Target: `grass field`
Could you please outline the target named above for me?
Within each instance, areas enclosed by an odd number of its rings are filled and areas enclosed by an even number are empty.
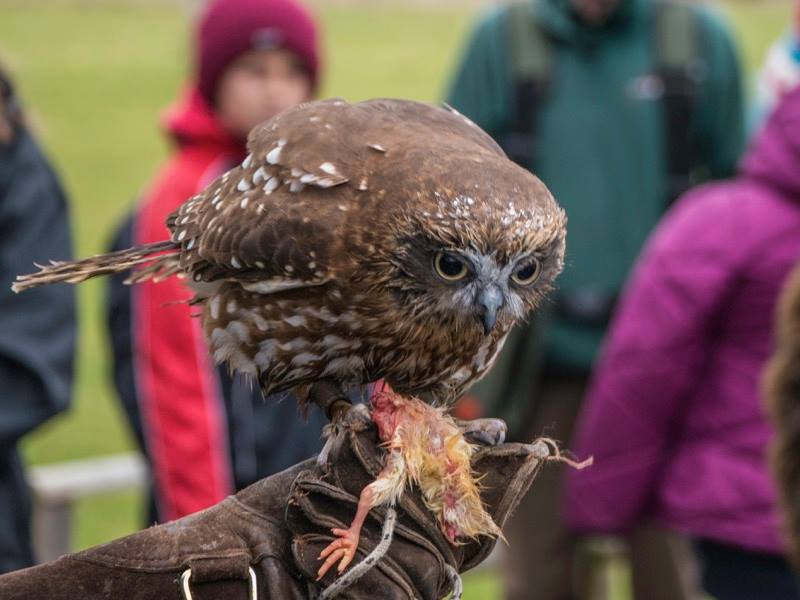
[[[176,96],[187,61],[188,12],[181,5],[165,2],[61,0],[57,2],[0,0],[0,57],[14,74],[36,129],[64,179],[71,197],[77,250],[80,255],[102,251],[117,220],[129,208],[168,150],[157,128],[157,113]],[[462,6],[452,0],[441,7],[408,5],[400,2],[318,4],[326,32],[327,64],[323,95],[340,95],[352,101],[377,96],[398,96],[437,101],[476,9],[475,1]],[[78,382],[74,408],[24,440],[25,455],[33,464],[112,453],[132,449],[132,441],[110,391],[101,309],[102,284],[92,282],[81,287],[81,340],[78,358]],[[729,2],[723,7],[733,23],[748,70],[758,65],[766,47],[788,24],[789,3]],[[132,531],[139,524],[139,500],[135,494],[119,494],[85,501],[76,512],[76,548],[91,545]],[[497,598],[499,586],[489,575],[471,579],[465,598]]]

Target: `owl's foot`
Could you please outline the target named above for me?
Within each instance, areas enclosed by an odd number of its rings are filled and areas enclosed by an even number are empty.
[[[496,446],[502,444],[505,440],[507,429],[507,425],[502,419],[490,418],[482,418],[467,421],[461,420],[457,420],[457,424],[467,441],[471,443],[487,446]]]
[[[371,414],[369,408],[366,404],[356,404],[351,406],[348,411],[342,419],[344,427],[359,432],[364,430],[370,426],[373,423]]]
[[[346,414],[351,403],[342,387],[334,382],[327,380],[321,380],[309,386],[307,393],[308,401],[314,403],[324,412],[331,422],[335,423],[340,418]]]
[[[330,569],[336,562],[340,562],[336,571],[340,574],[349,566],[355,556],[358,546],[360,535],[360,527],[351,526],[349,529],[341,529],[335,528],[331,530],[337,538],[326,547],[320,554],[318,558],[325,561],[316,574],[319,581]]]
[[[327,465],[331,451],[340,440],[344,431],[350,429],[357,432],[362,431],[368,427],[372,422],[372,418],[366,405],[362,404],[351,405],[348,401],[347,405],[342,407],[342,411],[334,414],[333,420],[323,428],[323,435],[326,439],[322,449],[317,457],[317,464],[323,468],[327,468]]]

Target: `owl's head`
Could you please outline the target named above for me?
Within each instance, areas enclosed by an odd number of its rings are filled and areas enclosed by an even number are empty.
[[[480,327],[485,335],[498,329],[504,333],[538,306],[563,268],[566,228],[566,216],[545,186],[537,178],[504,158],[464,155],[437,161],[437,169],[445,170],[420,180],[416,203],[402,203],[399,209],[386,217],[397,222],[391,260],[394,272],[391,285],[400,302],[413,307],[414,313],[471,327]]]
[[[393,112],[409,112],[393,145],[370,160],[370,188],[364,197],[362,207],[371,214],[369,235],[381,238],[380,243],[367,246],[381,248],[379,261],[391,267],[369,269],[387,275],[381,282],[413,316],[447,321],[455,326],[479,327],[485,335],[496,329],[507,331],[516,322],[524,318],[541,302],[563,267],[567,218],[545,185],[536,177],[510,160],[487,134],[459,113],[414,104],[390,105]]]

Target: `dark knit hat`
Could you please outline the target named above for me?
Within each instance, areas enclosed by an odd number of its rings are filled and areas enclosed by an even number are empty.
[[[197,30],[195,68],[199,90],[209,104],[213,104],[215,88],[224,69],[240,55],[248,50],[270,48],[286,48],[296,53],[305,64],[312,83],[312,89],[316,87],[319,69],[318,34],[314,19],[306,8],[292,0],[211,0],[204,10]]]

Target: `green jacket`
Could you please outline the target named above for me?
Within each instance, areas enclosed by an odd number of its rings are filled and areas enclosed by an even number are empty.
[[[667,165],[664,132],[663,104],[649,86],[655,66],[653,15],[655,3],[651,0],[623,0],[616,14],[601,28],[591,29],[575,19],[569,7],[569,0],[532,0],[529,11],[549,40],[550,66],[549,88],[537,110],[535,130],[538,149],[531,170],[543,180],[569,215],[566,267],[558,282],[558,294],[573,294],[589,289],[616,296],[644,242],[667,204]],[[704,76],[698,93],[693,125],[697,150],[705,172],[716,178],[732,175],[744,141],[742,94],[738,61],[728,30],[717,15],[702,6],[694,5]],[[449,90],[446,101],[499,140],[506,133],[515,114],[516,99],[508,38],[507,6],[486,13],[474,29]],[[577,323],[554,314],[536,331],[546,363],[564,369],[589,371],[604,332],[604,326]]]

